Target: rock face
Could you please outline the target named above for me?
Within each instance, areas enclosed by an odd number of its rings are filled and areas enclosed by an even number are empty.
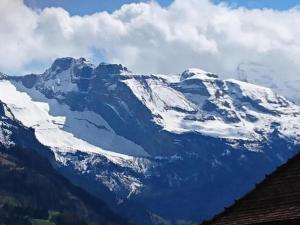
[[[22,122],[25,126],[34,128],[36,138],[54,152],[58,170],[72,181],[98,196],[105,193],[106,199],[114,208],[144,224],[155,224],[158,216],[172,220],[184,219],[198,222],[222,210],[225,205],[230,205],[234,199],[244,194],[267,173],[272,171],[294,153],[299,146],[300,107],[274,93],[271,89],[232,79],[226,80],[219,79],[217,75],[198,69],[188,69],[180,75],[148,75],[134,74],[121,65],[109,64],[94,65],[84,59],[63,58],[56,60],[45,73],[38,75],[27,75],[23,77],[3,77],[0,83],[0,100],[6,104],[14,118]]]

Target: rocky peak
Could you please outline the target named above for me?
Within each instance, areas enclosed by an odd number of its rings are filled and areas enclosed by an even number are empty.
[[[50,68],[51,71],[55,72],[59,72],[69,69],[74,61],[75,61],[75,59],[70,57],[67,57],[63,58],[59,58],[54,61]]]
[[[120,64],[113,64],[101,63],[96,67],[95,72],[95,74],[104,75],[116,75],[132,73],[127,68]]]
[[[44,73],[46,76],[46,78],[53,77],[53,75],[57,75],[65,71],[70,70],[70,73],[75,74],[75,76],[79,76],[82,74],[80,73],[87,73],[88,70],[91,74],[91,72],[94,68],[94,65],[84,58],[75,59],[75,58],[70,57],[67,57],[63,58],[59,58],[54,61],[50,68]],[[77,75],[78,71],[80,74],[78,75]]]
[[[96,67],[90,62],[84,58],[74,59],[76,58],[67,57],[65,58],[59,58],[55,60],[49,69],[45,71],[45,72],[37,82],[37,88],[44,93],[47,93],[48,97],[58,96],[61,98],[68,93],[73,92],[87,93],[91,87],[91,82],[97,77],[102,77],[118,75],[131,73],[128,69],[120,64],[111,64],[101,63]]]
[[[4,79],[7,78],[7,75],[4,74],[0,72],[0,79]]]

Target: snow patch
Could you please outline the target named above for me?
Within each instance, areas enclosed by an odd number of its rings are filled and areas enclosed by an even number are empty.
[[[37,139],[43,144],[50,147],[55,151],[72,152],[80,151],[94,153],[102,154],[112,159],[113,161],[118,162],[118,158],[130,159],[133,157],[143,157],[148,155],[141,147],[130,141],[116,134],[101,116],[89,111],[77,112],[79,111],[71,111],[68,106],[59,103],[53,99],[46,99],[39,91],[32,89],[27,89],[22,85],[18,83],[14,83],[7,81],[0,81],[0,100],[7,104],[16,119],[22,122],[25,126],[34,128]]]
[[[209,136],[228,139],[247,140],[262,140],[276,130],[288,138],[300,141],[300,107],[294,104],[283,97],[274,93],[271,89],[232,79],[224,80],[219,79],[217,75],[198,69],[189,69],[182,74],[181,79],[174,75],[169,79],[162,75],[136,75],[129,77],[123,81],[132,91],[135,95],[152,113],[153,117],[153,121],[169,132],[178,133],[197,132]]]

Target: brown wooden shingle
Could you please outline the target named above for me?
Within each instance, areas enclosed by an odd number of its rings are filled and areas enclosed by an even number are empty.
[[[225,211],[208,222],[204,222],[203,225],[273,225],[300,225],[300,154],[298,153],[294,158],[290,159],[287,163],[280,167],[273,173],[267,177],[263,182],[257,185],[255,189],[239,200],[232,206],[224,210]]]

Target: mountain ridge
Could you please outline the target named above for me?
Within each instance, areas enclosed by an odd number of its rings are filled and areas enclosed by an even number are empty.
[[[84,59],[62,58],[55,61],[51,67],[42,74],[36,75],[32,74],[22,77],[3,77],[0,82],[0,100],[6,103],[16,118],[28,127],[32,127],[39,141],[50,148],[54,155],[58,171],[74,182],[97,195],[104,186],[111,192],[105,200],[121,210],[127,216],[122,207],[127,204],[142,206],[146,211],[171,220],[187,219],[198,222],[220,211],[224,205],[230,205],[231,201],[245,193],[267,173],[273,170],[294,154],[300,139],[299,133],[300,107],[266,88],[231,79],[222,80],[216,74],[198,69],[189,69],[178,75],[135,74],[120,64],[100,64],[96,67]],[[145,221],[132,209],[129,215],[139,222]],[[26,115],[35,115],[33,120]],[[155,223],[147,218],[149,224]],[[207,201],[211,202],[209,206],[205,205]],[[179,206],[186,205],[185,209]]]

